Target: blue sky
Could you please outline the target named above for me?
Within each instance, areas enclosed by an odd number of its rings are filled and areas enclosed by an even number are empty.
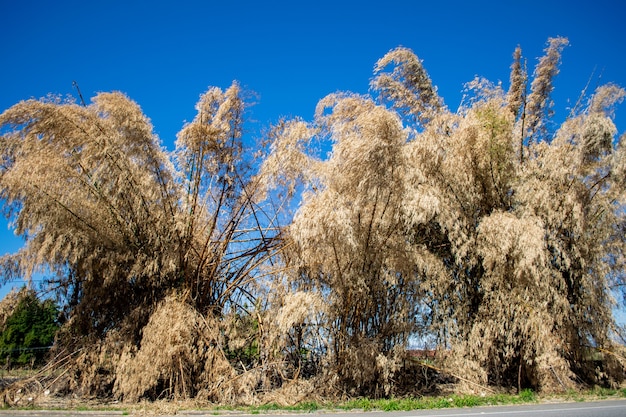
[[[175,136],[185,121],[193,119],[197,97],[210,86],[228,87],[234,79],[257,94],[257,103],[250,111],[249,134],[253,136],[282,116],[300,116],[310,120],[317,101],[328,94],[342,89],[366,94],[375,61],[390,50],[400,45],[411,48],[421,59],[449,108],[458,108],[464,83],[479,75],[507,86],[512,53],[519,43],[531,69],[542,52],[548,37],[566,36],[571,44],[564,50],[561,73],[556,80],[554,98],[557,115],[563,117],[591,76],[595,74],[592,84],[614,82],[626,88],[626,2],[619,0],[572,1],[419,1],[415,0],[353,1],[202,1],[54,1],[0,0],[0,36],[3,52],[0,61],[0,112],[23,99],[44,97],[48,93],[77,96],[71,82],[77,81],[86,101],[98,92],[117,90],[125,92],[142,107],[166,147],[172,149]],[[17,250],[22,243],[8,228],[6,220],[0,218],[0,255]],[[621,134],[626,130],[626,103],[617,109],[616,123]]]

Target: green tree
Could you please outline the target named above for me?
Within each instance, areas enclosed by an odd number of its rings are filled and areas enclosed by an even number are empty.
[[[54,341],[55,335],[59,327],[59,310],[55,302],[49,299],[40,300],[33,290],[23,289],[19,295],[19,301],[14,311],[7,317],[4,328],[0,336],[0,358],[10,358],[11,363],[17,365],[40,364]]]

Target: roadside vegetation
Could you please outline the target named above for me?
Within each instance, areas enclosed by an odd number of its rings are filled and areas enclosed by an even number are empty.
[[[533,400],[535,394],[577,392],[597,386],[615,390],[622,386],[626,361],[623,346],[615,342],[616,325],[612,310],[626,289],[626,138],[612,121],[626,90],[610,83],[582,93],[565,120],[555,120],[550,98],[567,39],[551,38],[531,73],[519,47],[514,51],[508,88],[478,77],[466,84],[466,97],[457,110],[449,109],[413,50],[396,48],[377,61],[368,95],[340,92],[321,99],[312,120],[284,119],[269,128],[257,144],[246,136],[246,94],[236,82],[225,89],[213,87],[199,97],[196,117],[179,131],[174,150],[165,149],[138,104],[120,92],[98,94],[90,104],[52,97],[18,103],[0,114],[0,195],[5,213],[26,244],[19,252],[0,258],[0,275],[4,281],[41,274],[57,304],[43,304],[51,313],[58,304],[64,315],[42,373],[4,386],[3,403],[20,406],[29,398],[70,396],[131,404],[147,401],[184,401],[264,407],[346,401],[358,408],[394,409],[483,404],[511,391],[520,394],[501,398]]]
[[[0,359],[4,361],[4,369],[9,370],[15,367],[21,368],[28,367],[33,368],[42,366],[49,350],[52,346],[57,332],[60,326],[59,319],[60,312],[52,299],[40,300],[34,290],[25,287],[19,290],[12,290],[0,303]]]
[[[456,394],[433,396],[378,399],[357,398],[346,401],[307,401],[296,404],[270,403],[253,406],[208,404],[196,400],[174,402],[166,400],[132,403],[107,402],[90,400],[65,400],[53,399],[49,402],[24,404],[16,408],[28,410],[38,409],[93,412],[98,411],[113,412],[125,415],[142,413],[153,415],[186,412],[202,412],[217,415],[247,414],[258,415],[277,413],[310,413],[368,411],[405,411],[425,409],[466,408],[485,406],[516,405],[549,402],[579,402],[626,398],[626,389],[595,388],[591,390],[573,391],[557,394],[541,395],[527,389],[518,394],[490,394],[486,395],[464,394]]]

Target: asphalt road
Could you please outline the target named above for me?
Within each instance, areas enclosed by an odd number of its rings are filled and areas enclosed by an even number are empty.
[[[540,404],[527,405],[460,408],[437,410],[419,410],[404,412],[345,412],[339,413],[323,412],[303,414],[284,413],[278,414],[263,414],[262,417],[275,417],[317,416],[328,417],[483,417],[528,417],[535,416],[558,417],[626,417],[626,400],[609,400],[593,402]],[[42,411],[38,410],[28,411],[0,410],[0,417],[67,417],[71,416],[88,417],[107,417],[120,416],[122,412],[102,412],[94,411],[90,412],[68,411]],[[213,417],[216,415],[210,411],[205,414],[201,411],[184,411],[177,416],[199,417],[204,416]]]

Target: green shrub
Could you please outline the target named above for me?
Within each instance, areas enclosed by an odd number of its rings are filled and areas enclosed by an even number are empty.
[[[0,334],[0,358],[5,359],[12,365],[22,366],[29,365],[37,365],[41,363],[54,341],[55,335],[59,327],[59,311],[57,305],[51,300],[40,300],[33,291],[26,290],[15,309],[6,320],[4,328]]]

